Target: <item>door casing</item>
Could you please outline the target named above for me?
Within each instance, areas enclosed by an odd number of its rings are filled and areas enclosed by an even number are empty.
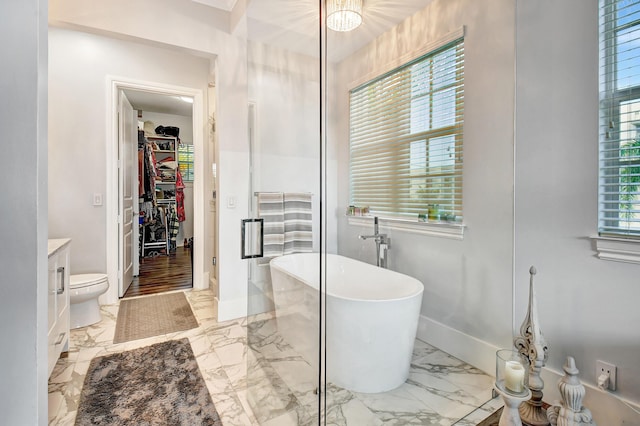
[[[119,207],[118,176],[118,91],[123,90],[131,90],[144,91],[161,95],[193,97],[193,107],[194,181],[194,235],[203,237],[194,239],[194,252],[193,267],[194,289],[205,289],[209,287],[209,270],[205,271],[204,264],[205,231],[204,227],[205,205],[206,196],[205,191],[205,180],[207,176],[205,168],[205,137],[204,130],[205,116],[203,91],[198,89],[113,76],[108,76],[107,80],[106,159],[106,195],[105,199],[106,213],[106,250],[107,272],[110,285],[108,291],[100,297],[100,303],[107,304],[117,303],[118,297],[118,290],[123,273],[119,268],[118,262],[119,250],[118,211]]]

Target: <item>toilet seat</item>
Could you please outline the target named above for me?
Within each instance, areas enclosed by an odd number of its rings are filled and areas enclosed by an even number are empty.
[[[107,281],[107,275],[99,273],[92,273],[88,274],[83,274],[71,275],[70,280],[70,289],[77,289],[91,286],[102,283]]]

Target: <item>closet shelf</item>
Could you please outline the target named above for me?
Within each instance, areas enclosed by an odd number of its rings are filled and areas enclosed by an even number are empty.
[[[177,208],[176,189],[176,170],[179,166],[178,159],[178,141],[176,137],[155,136],[145,135],[144,154],[153,158],[145,167],[155,167],[155,176],[151,176],[144,170],[138,171],[146,173],[138,176],[139,180],[147,179],[144,186],[146,191],[151,191],[153,204],[151,220],[143,220],[141,224],[142,231],[139,256],[143,258],[149,255],[156,255],[163,251],[167,256],[175,247],[175,235],[170,232],[176,229],[174,225],[170,228],[169,212]],[[143,210],[144,196],[139,205],[141,211]]]

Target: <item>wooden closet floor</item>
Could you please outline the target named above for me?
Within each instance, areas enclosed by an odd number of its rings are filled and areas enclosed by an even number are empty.
[[[140,262],[140,276],[135,278],[123,298],[161,293],[171,291],[192,288],[192,279],[190,250],[182,247],[178,247],[175,252],[168,256],[164,255],[143,258]]]

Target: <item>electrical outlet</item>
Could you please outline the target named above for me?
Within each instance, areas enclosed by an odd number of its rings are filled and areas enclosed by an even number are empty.
[[[598,360],[596,364],[596,382],[600,375],[605,374],[609,374],[609,383],[608,390],[612,391],[616,391],[616,378],[617,368],[615,365]]]

